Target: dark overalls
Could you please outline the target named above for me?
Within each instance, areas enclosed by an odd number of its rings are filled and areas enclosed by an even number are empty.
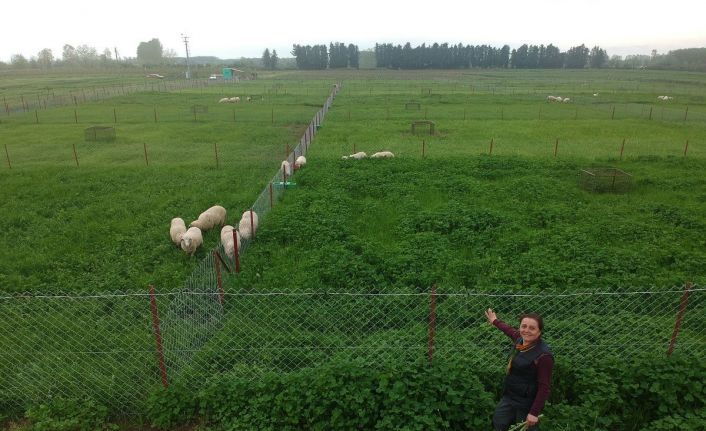
[[[493,426],[495,431],[506,431],[511,426],[519,422],[524,422],[535,399],[538,388],[535,361],[545,355],[552,355],[550,348],[543,340],[539,339],[535,345],[526,351],[518,351],[513,344],[512,361],[510,371],[505,378],[502,397],[493,415]],[[528,431],[538,431],[538,426],[528,428]],[[516,342],[521,344],[521,338]]]

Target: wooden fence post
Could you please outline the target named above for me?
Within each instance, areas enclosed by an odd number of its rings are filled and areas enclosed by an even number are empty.
[[[4,144],[6,153],[7,162],[9,169],[12,169],[9,154],[7,144]]]
[[[167,373],[163,349],[159,318],[154,286],[150,284],[149,288],[150,298],[150,303],[152,318],[153,328],[155,335],[157,353],[162,385],[165,389],[168,388],[168,384]]]
[[[492,137],[491,139],[489,153],[489,155],[492,155],[494,140]]]
[[[77,153],[75,144],[72,144],[73,149],[73,153],[75,161],[77,167],[79,167],[79,162],[77,157]]]
[[[143,143],[144,154],[146,165],[149,166],[147,150],[146,145],[146,143]]]
[[[683,152],[684,157],[686,157],[688,148],[689,141],[687,139],[685,145],[684,150],[684,154]]]
[[[622,161],[624,149],[625,143],[625,137],[622,142],[620,153],[620,160]]]
[[[214,149],[216,165],[216,168],[219,169],[219,163],[218,150],[217,143],[214,143]]]
[[[679,309],[677,314],[674,328],[667,353],[668,357],[672,354],[675,346],[677,337],[681,327],[683,319],[686,309],[688,298],[692,288],[692,285],[689,281],[685,286],[680,302]]]
[[[557,137],[555,141],[554,155],[555,159],[557,156],[558,148],[558,144],[559,140]]]

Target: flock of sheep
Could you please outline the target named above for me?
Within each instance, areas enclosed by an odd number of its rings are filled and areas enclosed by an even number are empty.
[[[347,156],[342,156],[342,160],[350,159],[354,159],[359,160],[368,157],[366,153],[361,151]],[[389,151],[382,151],[374,153],[369,157],[374,158],[390,158],[395,157],[393,153]]]
[[[237,241],[237,249],[240,250],[241,240],[249,240],[253,238],[259,225],[259,216],[254,210],[244,211],[236,229],[231,225],[225,225],[227,212],[223,206],[215,205],[200,214],[196,220],[192,221],[187,229],[184,220],[178,217],[171,219],[170,234],[171,241],[185,252],[193,256],[196,251],[203,243],[203,233],[217,226],[221,226],[220,240],[225,252],[231,258],[235,257],[235,245]],[[295,169],[299,169],[307,163],[305,156],[298,156],[294,163]],[[284,172],[288,175],[292,174],[291,164],[285,160],[281,165]]]
[[[236,96],[234,97],[226,97],[222,98],[217,102],[220,103],[238,103],[241,101],[240,97]],[[253,99],[249,96],[247,96],[245,100],[249,102]]]
[[[183,219],[178,217],[171,220],[170,231],[170,236],[173,243],[187,253],[193,256],[196,251],[203,243],[203,238],[202,233],[211,229],[217,226],[222,226],[221,233],[221,242],[227,255],[233,259],[236,240],[239,250],[240,248],[241,238],[245,240],[250,240],[254,235],[257,229],[259,222],[257,213],[251,210],[245,211],[242,215],[237,230],[231,225],[224,225],[226,220],[226,209],[219,205],[215,205],[200,214],[197,220],[192,221],[189,226],[188,231]]]
[[[666,101],[674,99],[672,98],[674,97],[663,95],[665,96],[658,96],[656,97],[660,100]]]
[[[559,102],[568,103],[572,100],[569,98],[563,98],[560,96],[554,96],[550,95],[548,96],[547,97],[547,101],[550,102]]]

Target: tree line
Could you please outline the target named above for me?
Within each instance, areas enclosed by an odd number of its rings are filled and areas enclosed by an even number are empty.
[[[495,68],[516,68],[520,69],[551,68],[583,68],[587,66],[599,68],[604,66],[609,58],[606,51],[597,46],[590,50],[584,45],[573,47],[563,53],[555,45],[530,45],[524,44],[518,48],[510,50],[509,46],[505,45],[500,48],[484,45],[475,46],[458,44],[452,45],[446,43],[429,45],[423,44],[413,48],[409,42],[404,45],[382,44],[375,44],[375,55],[377,67],[397,69],[428,69]]]
[[[328,48],[325,44],[317,45],[302,45],[294,44],[291,53],[295,58],[296,65],[298,69],[309,70],[317,70],[343,68],[359,68],[359,49],[357,45],[331,42]]]

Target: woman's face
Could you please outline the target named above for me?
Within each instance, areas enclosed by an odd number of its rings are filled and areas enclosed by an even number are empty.
[[[538,323],[535,319],[529,318],[527,317],[522,319],[519,330],[525,344],[531,343],[536,341],[540,337],[541,333]]]

